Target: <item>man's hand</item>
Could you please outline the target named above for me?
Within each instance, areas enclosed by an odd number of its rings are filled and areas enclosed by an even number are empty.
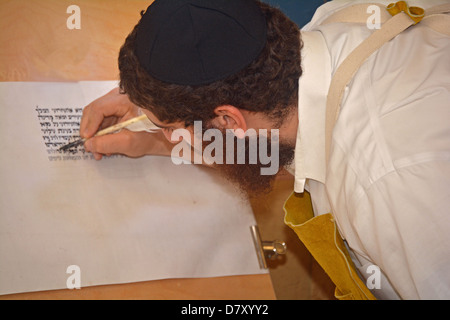
[[[87,152],[92,152],[96,160],[100,160],[104,155],[108,156],[112,154],[123,154],[130,157],[140,157],[148,154],[169,155],[172,146],[161,133],[136,132],[130,131],[125,129],[117,133],[97,137],[93,137],[97,131],[117,123],[125,121],[138,115],[139,108],[128,100],[127,95],[119,93],[119,88],[115,88],[105,95],[94,101],[84,108],[80,128],[80,133],[81,137],[89,139],[85,142],[85,148]]]

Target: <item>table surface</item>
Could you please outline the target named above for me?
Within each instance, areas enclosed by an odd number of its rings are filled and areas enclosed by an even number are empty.
[[[66,9],[75,2],[64,0],[0,0],[0,42],[4,44],[0,50],[0,81],[70,81],[93,80],[118,80],[117,54],[125,38],[140,18],[140,13],[152,2],[139,0],[77,0],[76,4],[80,9],[80,29],[69,29],[66,24],[72,13]],[[269,274],[192,279],[167,279],[125,284],[116,284],[83,288],[79,290],[59,290],[13,294],[0,296],[0,299],[276,299]]]

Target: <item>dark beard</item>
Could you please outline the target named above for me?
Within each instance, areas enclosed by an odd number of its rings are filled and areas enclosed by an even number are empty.
[[[223,176],[234,184],[243,192],[251,197],[255,197],[269,193],[272,189],[276,174],[265,175],[261,174],[261,168],[265,168],[270,167],[271,164],[263,164],[260,160],[259,153],[255,164],[250,164],[248,160],[250,154],[249,141],[249,137],[245,137],[245,157],[246,161],[242,164],[237,163],[237,143],[234,143],[234,152],[235,160],[233,163],[225,162],[222,164],[214,164],[213,167],[217,169]],[[282,168],[288,165],[293,161],[295,152],[295,145],[288,143],[278,142],[278,149],[279,154],[278,159],[278,171]],[[270,137],[267,141],[267,152],[270,153],[274,150]],[[223,155],[225,159],[226,152],[224,143]],[[257,140],[257,145],[259,146],[260,137],[258,135]],[[223,142],[226,138],[226,133],[223,133]]]

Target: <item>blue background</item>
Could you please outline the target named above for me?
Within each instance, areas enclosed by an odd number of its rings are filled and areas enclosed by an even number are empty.
[[[310,21],[316,9],[328,0],[264,0],[262,1],[280,9],[292,20],[296,23],[300,28]]]

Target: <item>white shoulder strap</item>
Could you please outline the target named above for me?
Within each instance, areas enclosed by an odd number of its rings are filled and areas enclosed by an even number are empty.
[[[347,58],[343,61],[336,71],[332,79],[328,93],[326,111],[326,130],[325,135],[326,159],[328,163],[333,128],[339,114],[341,101],[345,87],[350,81],[359,68],[369,56],[377,50],[384,44],[415,23],[404,11],[400,12],[392,17],[383,7],[381,17],[383,25],[351,52]],[[450,16],[440,14],[450,12],[450,4],[444,4],[426,10],[424,19],[419,23],[425,24],[437,31],[450,36]],[[348,22],[365,23],[368,17],[367,8],[371,5],[380,5],[366,3],[348,7],[334,14],[322,23],[325,24],[335,22]]]

